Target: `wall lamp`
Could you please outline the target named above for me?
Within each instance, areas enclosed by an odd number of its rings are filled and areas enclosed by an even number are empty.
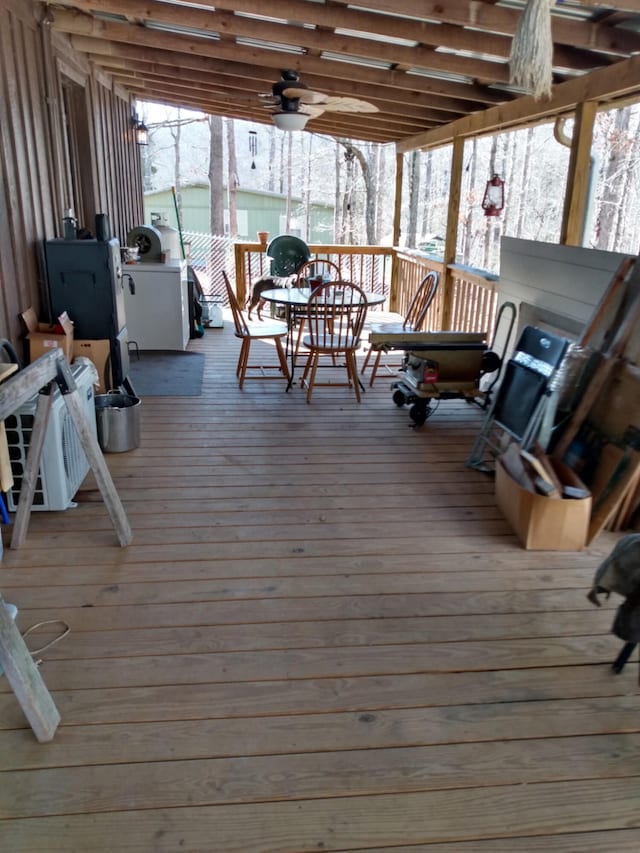
[[[148,129],[143,120],[139,119],[134,113],[131,118],[131,122],[134,129],[135,142],[139,145],[147,145],[149,140],[149,134]]]

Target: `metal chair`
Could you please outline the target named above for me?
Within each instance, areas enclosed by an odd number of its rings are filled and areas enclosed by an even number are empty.
[[[422,331],[427,312],[433,300],[437,289],[439,278],[437,272],[431,271],[425,275],[416,291],[405,316],[396,315],[397,319],[393,319],[387,322],[369,324],[369,330],[378,333],[401,333],[407,331]],[[369,345],[361,370],[362,375],[366,370],[373,351],[377,353],[372,367],[369,386],[373,386],[378,370],[384,349],[375,349]]]
[[[309,352],[302,379],[307,388],[307,402],[310,402],[314,386],[353,387],[357,401],[361,399],[356,357],[367,312],[367,303],[365,293],[357,286],[349,282],[338,281],[321,284],[310,294],[305,320],[307,327],[307,333],[303,339],[303,344]],[[344,357],[347,376],[347,382],[317,382],[317,375],[320,359],[329,356],[332,360],[331,368],[336,366],[338,356]]]
[[[287,327],[285,323],[273,320],[256,322],[246,320],[226,273],[222,273],[226,287],[229,302],[233,316],[235,328],[235,334],[242,342],[236,371],[239,381],[239,388],[243,388],[245,380],[256,379],[280,379],[280,376],[265,375],[264,370],[279,369],[289,384],[290,376],[282,341],[287,335]],[[249,358],[251,343],[255,340],[273,340],[276,349],[279,364],[275,365],[249,364]],[[247,375],[247,369],[258,369],[263,372],[259,375]]]

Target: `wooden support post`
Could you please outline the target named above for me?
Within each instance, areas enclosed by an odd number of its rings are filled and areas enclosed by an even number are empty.
[[[454,286],[454,275],[449,266],[455,262],[456,256],[461,189],[464,148],[464,138],[456,137],[453,144],[447,220],[444,251],[443,280],[441,284],[441,306],[440,327],[443,331],[451,329],[453,316]]]
[[[247,290],[245,274],[244,257],[241,244],[234,244],[236,295],[241,306],[245,304],[247,300]]]
[[[11,618],[0,594],[0,664],[9,683],[38,741],[47,742],[52,740],[60,720],[60,715],[33,659],[17,627]]]
[[[561,244],[584,246],[584,226],[590,179],[591,151],[594,123],[598,104],[594,101],[579,103],[576,113],[566,185],[560,240]]]
[[[398,271],[397,250],[400,244],[401,234],[401,221],[402,199],[404,164],[404,155],[397,152],[396,157],[395,189],[394,204],[393,227],[393,245],[396,250],[393,254],[392,259],[391,281],[390,285],[389,302],[389,311],[398,311]]]

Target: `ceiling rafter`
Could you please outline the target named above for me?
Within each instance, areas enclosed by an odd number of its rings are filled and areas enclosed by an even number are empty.
[[[389,14],[396,14],[437,21],[510,35],[514,35],[521,17],[521,11],[476,0],[410,0],[331,0],[340,5],[353,4]],[[552,7],[552,33],[554,42],[621,55],[637,51],[640,34],[609,26],[605,23],[571,20],[555,13]]]
[[[136,16],[144,17],[145,22],[193,28],[208,35],[214,34],[234,38],[255,38],[276,44],[290,45],[305,51],[312,51],[312,55],[319,55],[325,52],[341,54],[347,58],[351,56],[385,63],[452,73],[489,82],[508,82],[509,76],[508,64],[500,61],[490,61],[458,56],[453,53],[440,53],[430,47],[408,47],[372,39],[358,38],[330,33],[295,25],[286,25],[261,21],[256,31],[256,21],[225,12],[209,12],[197,9],[190,9],[179,12],[168,4],[136,0],[112,0],[113,10],[123,14],[130,5],[135,4],[141,7]],[[67,19],[62,15],[57,15],[56,20],[61,23]],[[89,6],[95,0],[89,0]]]
[[[389,60],[409,66],[444,67],[429,65],[432,49],[440,47],[453,51],[478,51],[478,32],[459,26],[412,21],[344,8],[306,3],[301,0],[283,0],[276,5],[281,24],[260,20],[261,38],[307,47],[311,51],[333,50],[383,60],[396,50]],[[204,2],[212,11],[147,0],[57,0],[62,4],[89,12],[109,13],[132,16],[141,21],[153,21],[190,27],[207,32],[213,31],[232,36],[255,35],[256,19],[235,15],[234,10],[265,14],[264,7],[254,1],[245,3],[234,0]],[[595,59],[591,51],[557,45],[554,52],[554,66],[560,69],[586,70],[605,60]],[[511,37],[487,33],[483,37],[482,52],[496,59],[489,66],[508,60],[511,46]],[[497,69],[476,70],[467,62],[468,71],[460,65],[459,72],[486,79],[502,79],[489,76]],[[415,47],[392,44],[390,38],[414,42]],[[336,34],[336,29],[362,33],[361,37]],[[291,20],[314,25],[316,29],[304,28]],[[451,63],[451,54],[442,54]],[[366,35],[381,37],[376,40]]]
[[[460,132],[484,133],[491,128],[535,121],[537,116],[555,111],[552,103],[537,103],[509,84],[509,58],[512,38],[522,17],[526,0],[505,4],[489,0],[259,0],[56,0],[47,3],[57,38],[68,38],[75,49],[88,55],[98,71],[118,77],[118,84],[134,96],[154,92],[176,106],[191,104],[211,113],[260,121],[271,121],[258,96],[269,92],[283,69],[296,70],[309,88],[332,95],[369,101],[380,111],[372,114],[323,114],[308,125],[355,138],[394,140],[403,151],[424,141],[451,139]],[[594,75],[608,71],[611,86],[629,58],[640,52],[640,0],[568,0],[550,6],[554,44],[552,101],[570,83],[583,92]]]
[[[140,79],[155,80],[162,78],[179,81],[204,91],[221,92],[228,100],[227,106],[231,109],[236,102],[252,105],[255,113],[259,94],[264,93],[268,87],[257,81],[251,83],[245,78],[237,78],[231,75],[202,70],[195,78],[189,70],[176,68],[167,62],[150,62],[142,56],[136,56],[132,53],[131,58],[113,57],[97,54],[88,54],[91,60],[105,69],[113,67],[125,68],[135,72]],[[453,119],[454,115],[426,107],[415,106],[408,112],[403,106],[389,101],[382,102],[373,98],[368,99],[373,103],[381,105],[381,115],[392,124],[430,122],[439,124]],[[462,115],[464,111],[459,111],[458,116]]]
[[[113,43],[82,36],[71,36],[71,43],[77,51],[94,55],[95,63],[100,64],[99,57],[117,56],[149,65],[168,66],[182,71],[196,81],[203,76],[215,75],[217,85],[234,90],[246,91],[253,90],[257,94],[270,92],[274,77],[273,70],[243,63],[192,56],[186,57],[167,51]],[[400,90],[351,81],[342,81],[335,89],[336,94],[369,100],[380,105],[381,109],[420,114],[420,110],[427,110],[429,114],[457,115],[468,112],[468,103],[462,100],[440,97],[435,99],[428,94],[407,89]],[[315,89],[322,91],[332,84],[331,78],[305,73],[305,80]]]

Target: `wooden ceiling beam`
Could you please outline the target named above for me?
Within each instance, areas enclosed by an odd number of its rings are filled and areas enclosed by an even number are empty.
[[[489,134],[574,111],[577,105],[589,101],[608,103],[633,94],[640,94],[640,56],[635,56],[606,68],[595,71],[588,75],[558,85],[553,88],[551,99],[536,101],[532,95],[467,116],[440,128],[402,140],[397,145],[397,150],[401,153],[417,149],[427,150],[448,144],[458,137],[471,137]]]
[[[300,0],[202,0],[198,0],[200,6],[209,6],[213,9],[272,17],[289,22],[305,23],[332,29],[341,28],[367,33],[377,33],[429,45],[446,47],[456,51],[478,50],[478,30],[487,30],[481,34],[483,52],[508,59],[511,39],[521,18],[521,11],[495,6],[489,2],[482,4],[473,0],[449,0],[445,3],[422,0],[363,0],[359,3],[351,0],[335,0],[331,5],[306,3]],[[600,51],[618,56],[640,50],[640,35],[613,27],[606,23],[574,20],[558,15],[552,17],[552,35],[558,50],[555,65],[572,68],[562,50],[564,45],[591,51]],[[139,0],[57,0],[62,4],[82,9],[149,19],[151,7],[158,5]],[[182,6],[172,10],[171,4],[164,4],[167,15],[175,15],[174,21],[189,26],[190,13],[211,13]],[[592,3],[585,0],[580,5],[623,9],[629,12],[638,12],[634,0],[624,2]],[[271,22],[261,21],[260,26],[275,26]],[[377,14],[369,9],[375,9],[386,14]],[[254,21],[254,36],[258,38]],[[362,5],[363,10],[352,7]],[[597,60],[590,67],[598,66]]]
[[[96,64],[100,64],[99,56],[117,56],[153,65],[159,65],[182,69],[196,79],[203,74],[215,74],[226,79],[219,84],[235,88],[250,87],[259,92],[268,93],[274,80],[274,72],[268,67],[188,55],[164,50],[122,44],[84,36],[71,36],[72,47],[80,52],[92,54]],[[433,114],[441,113],[450,119],[468,112],[469,104],[461,99],[437,97],[414,90],[401,89],[341,79],[337,80],[324,76],[305,73],[305,79],[310,87],[319,91],[325,91],[333,85],[333,93],[369,100],[378,104],[386,111],[393,104],[398,111],[427,110]]]
[[[147,93],[147,100],[153,101],[158,92],[174,95],[178,98],[194,96],[204,103],[215,104],[217,109],[223,110],[225,115],[230,115],[231,111],[240,111],[252,121],[256,114],[253,104],[234,102],[228,97],[218,92],[210,92],[204,87],[198,88],[162,77],[157,81],[136,77],[134,72],[116,68],[112,74],[119,83],[127,88],[144,89]],[[385,117],[379,117],[375,114],[352,114],[327,112],[309,122],[310,126],[336,125],[351,130],[352,134],[368,131],[389,132],[389,136],[395,140],[405,127],[404,134],[414,133],[434,125],[423,122],[407,120],[403,122],[395,122]],[[259,114],[271,120],[271,113],[262,109]]]
[[[332,0],[337,4],[358,6],[384,13],[402,15],[482,30],[510,35],[514,35],[522,14],[519,10],[495,5],[476,0],[382,0]],[[604,23],[577,20],[552,14],[552,34],[554,42],[617,55],[627,55],[640,50],[640,34],[632,31],[611,27]],[[261,4],[256,0],[256,7]]]
[[[344,126],[333,120],[327,121],[315,120],[308,122],[307,131],[325,135],[364,141],[377,142],[383,144],[392,144],[395,140],[392,134],[367,127],[363,127],[361,132],[354,133],[352,128]],[[216,115],[226,118],[225,105],[218,105],[210,101],[203,101],[195,95],[187,96],[173,96],[169,93],[162,93],[154,98],[154,102],[177,108],[183,108],[201,112],[210,115]],[[129,90],[138,100],[149,100],[149,92],[143,87],[134,87]],[[259,120],[251,115],[238,115],[237,118],[259,124],[272,125],[271,119],[265,117]]]
[[[384,18],[377,14],[338,6],[308,3],[303,0],[278,0],[276,9],[271,2],[258,3],[254,0],[200,0],[200,5],[217,9],[274,16],[285,21],[297,21],[331,30],[344,29],[365,33],[382,34],[390,38],[399,39],[435,47],[442,46],[455,50],[477,50],[478,34],[460,27],[443,24],[436,24],[426,21],[414,21],[388,16]],[[511,39],[506,36],[487,33],[483,38],[483,51],[490,55],[507,59],[510,53]],[[60,4],[86,10],[106,13],[116,11],[117,4],[112,0],[59,0]]]
[[[114,23],[68,10],[55,9],[54,14],[53,29],[72,35],[83,35],[115,42],[120,42],[233,61],[242,61],[278,69],[291,68],[303,74],[307,71],[327,75],[332,75],[336,78],[346,75],[353,80],[400,88],[410,88],[427,93],[448,95],[485,104],[501,102],[508,96],[504,93],[474,84],[456,83],[433,77],[409,75],[391,70],[384,70],[279,51],[209,39],[174,34],[144,27],[133,27],[125,23]]]
[[[190,27],[203,33],[224,36],[258,39],[275,43],[287,44],[314,52],[318,55],[327,52],[384,62],[409,68],[418,68],[456,74],[492,83],[501,82],[506,83],[509,79],[509,68],[505,61],[489,61],[435,51],[432,47],[398,45],[385,41],[342,35],[298,25],[260,21],[226,12],[175,6],[153,0],[110,0],[109,5],[112,11],[124,16],[128,14],[147,22],[160,23],[170,26]],[[77,0],[73,7],[90,9],[95,0]]]
[[[258,81],[249,87],[245,80],[201,70],[196,76],[189,70],[176,68],[169,64],[150,63],[139,57],[128,59],[113,57],[116,61],[116,65],[111,61],[112,57],[107,57],[96,54],[88,54],[89,58],[97,65],[107,70],[114,67],[125,68],[136,73],[140,79],[178,81],[183,84],[213,91],[226,90],[225,98],[254,106],[254,110],[263,109],[258,95],[266,90]],[[433,126],[451,120],[451,115],[417,106],[408,111],[396,103],[379,101],[380,111],[379,115],[393,123],[427,124]]]
[[[586,7],[590,9],[597,9],[601,8],[618,10],[623,12],[636,13],[640,13],[640,0],[571,0],[572,5]]]

